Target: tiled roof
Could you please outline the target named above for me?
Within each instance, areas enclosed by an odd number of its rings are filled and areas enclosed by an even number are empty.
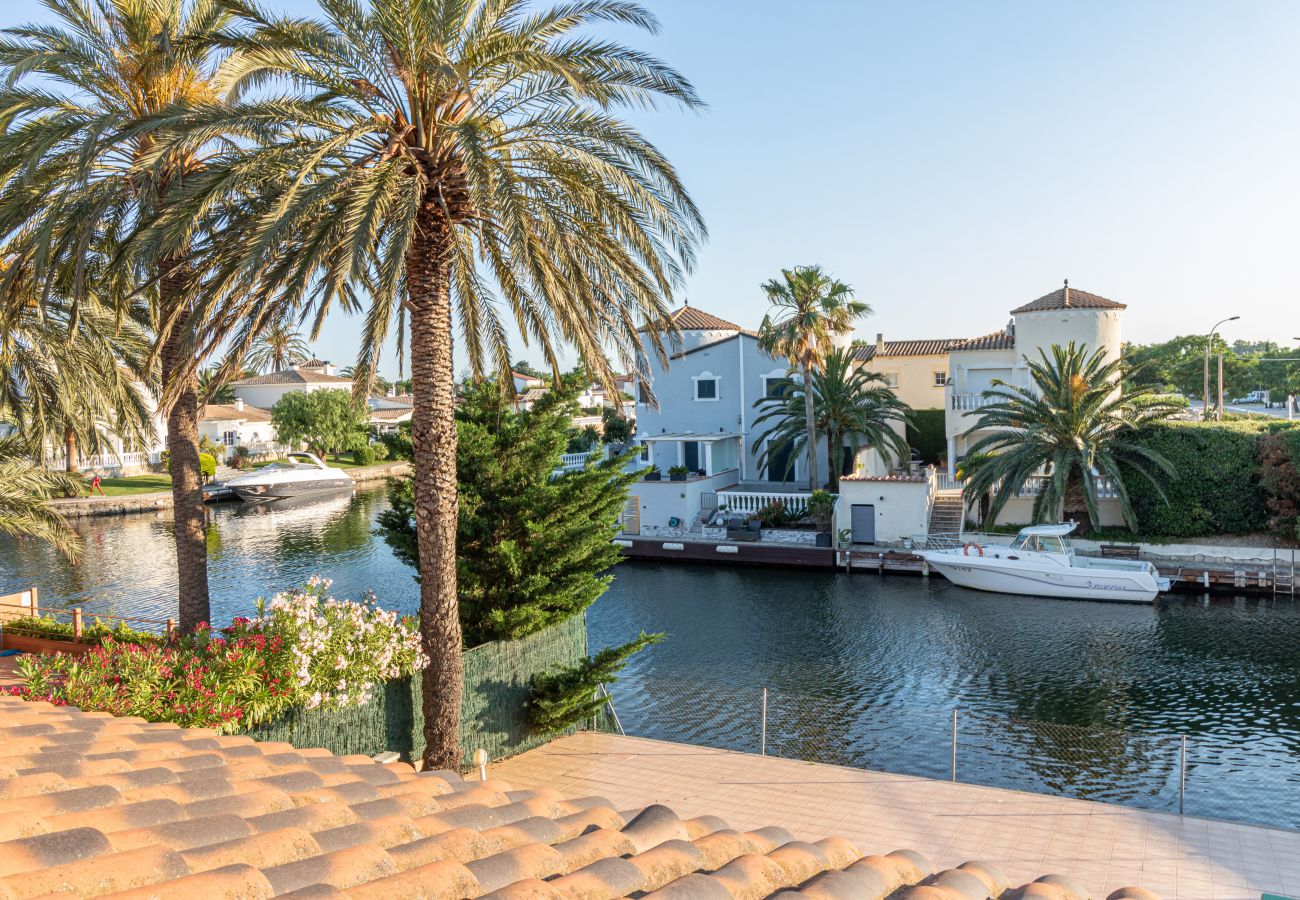
[[[297,365],[308,368],[322,368],[331,364],[327,361],[318,359],[317,357],[299,362]]]
[[[671,313],[670,318],[679,330],[730,330],[737,331],[742,330],[740,326],[703,311],[695,307],[685,306]],[[644,331],[651,330],[648,325],[639,330]]]
[[[409,407],[388,407],[384,408],[372,409],[369,413],[369,418],[373,420],[396,420],[411,416],[413,413],[413,408]]]
[[[208,404],[201,409],[200,421],[231,421],[268,422],[273,419],[269,411],[245,404],[242,410],[232,405]]]
[[[285,385],[315,383],[352,384],[352,379],[324,374],[310,369],[304,370],[286,370],[253,377],[234,382],[233,386]]]
[[[884,351],[879,354],[883,357],[945,355],[950,345],[961,342],[957,339],[923,339],[921,340],[891,341],[884,342]],[[854,347],[854,360],[867,361],[876,357],[878,351],[876,343],[863,343]]]
[[[1068,287],[1068,282],[1064,287],[1011,311],[1013,315],[1025,313],[1071,309],[1126,309],[1125,305],[1100,296]]]
[[[465,781],[454,771],[416,772],[411,766],[231,736],[4,697],[0,698],[0,812],[0,895],[7,897],[240,898],[296,897],[365,900],[492,897],[501,900],[608,900],[629,896],[673,900],[732,900],[736,898],[1040,898],[1079,900],[1088,895],[1067,878],[1052,875],[1015,890],[995,866],[974,862],[934,874],[926,858],[907,849],[872,857],[841,837],[804,843],[779,826],[739,832],[709,814],[684,820],[664,805],[621,812],[599,797],[568,801],[552,789],[514,791],[498,780]],[[1121,889],[1110,897],[1151,898],[1141,889]]]
[[[875,482],[902,483],[925,483],[929,477],[925,475],[900,474],[896,475],[881,475],[877,476],[869,475],[851,474],[840,477],[840,481]]]
[[[536,401],[547,395],[549,392],[549,388],[532,388],[525,392],[522,396],[523,399],[527,401]]]
[[[954,342],[948,349],[952,351],[977,351],[1014,349],[1015,345],[1014,335],[1004,329],[990,334],[962,341]]]

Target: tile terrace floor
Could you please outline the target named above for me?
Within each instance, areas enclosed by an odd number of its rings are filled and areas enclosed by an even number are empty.
[[[850,839],[866,853],[883,853],[904,847],[920,851],[941,868],[977,858],[1000,866],[1014,885],[1050,871],[1070,876],[1099,898],[1124,885],[1138,884],[1168,900],[1258,900],[1262,891],[1300,897],[1300,833],[1133,809],[1097,803],[606,734],[580,733],[491,766],[489,774],[523,789],[547,786],[569,796],[602,795],[622,809],[661,802],[685,817],[711,813],[744,830],[777,820],[802,840],[834,835]]]

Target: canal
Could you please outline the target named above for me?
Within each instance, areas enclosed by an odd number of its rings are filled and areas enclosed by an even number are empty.
[[[766,749],[768,753],[942,778],[951,777],[955,743],[958,780],[1095,798],[1176,811],[1184,775],[1186,812],[1300,829],[1300,611],[1291,600],[1179,596],[1149,607],[1003,597],[958,589],[938,578],[628,562],[618,567],[612,588],[588,613],[592,647],[623,642],[642,630],[666,632],[668,639],[638,656],[612,691],[628,733],[751,751],[764,747],[763,690],[767,690]],[[355,598],[372,589],[385,606],[413,612],[417,595],[409,572],[372,532],[385,502],[381,486],[343,498],[293,508],[215,507],[208,544],[214,617],[219,623],[251,610],[255,599],[319,574],[334,579],[336,596]],[[45,604],[78,605],[91,612],[167,617],[174,614],[172,548],[168,515],[82,520],[83,554],[74,566],[34,542],[0,541],[0,593],[37,583]]]

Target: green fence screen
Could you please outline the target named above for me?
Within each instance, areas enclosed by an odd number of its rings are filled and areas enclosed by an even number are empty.
[[[497,642],[470,649],[464,653],[465,676],[461,729],[461,740],[466,766],[474,749],[483,748],[495,760],[538,746],[555,735],[532,733],[529,728],[527,704],[532,676],[560,666],[573,664],[588,655],[585,616],[575,616],[565,622],[521,640]],[[423,749],[420,681],[418,677],[385,683],[367,705],[342,709],[296,710],[278,720],[249,730],[246,734],[258,740],[283,741],[302,748],[323,747],[338,755],[355,754],[373,755],[386,750],[398,751],[405,757],[418,757]]]

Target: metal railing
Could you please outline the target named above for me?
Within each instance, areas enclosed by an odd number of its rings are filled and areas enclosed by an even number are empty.
[[[1203,733],[1159,734],[1082,724],[1055,723],[983,709],[959,707],[913,708],[883,703],[878,707],[861,695],[830,696],[767,687],[707,684],[688,679],[652,678],[624,674],[612,690],[622,729],[630,735],[781,757],[1106,802],[1146,809],[1300,829],[1300,767],[1293,752],[1273,737],[1227,736]]]
[[[121,623],[137,631],[150,631],[170,636],[177,626],[174,619],[158,619],[134,616],[129,617],[100,613],[84,613],[80,607],[41,607],[39,599],[39,590],[35,585],[25,590],[0,597],[0,632],[6,622],[35,618],[49,618],[72,625],[73,640],[80,640],[85,623]]]
[[[945,472],[936,472],[935,481],[936,490],[944,491],[959,490],[963,490],[966,484],[966,480],[955,475],[950,475]]]

